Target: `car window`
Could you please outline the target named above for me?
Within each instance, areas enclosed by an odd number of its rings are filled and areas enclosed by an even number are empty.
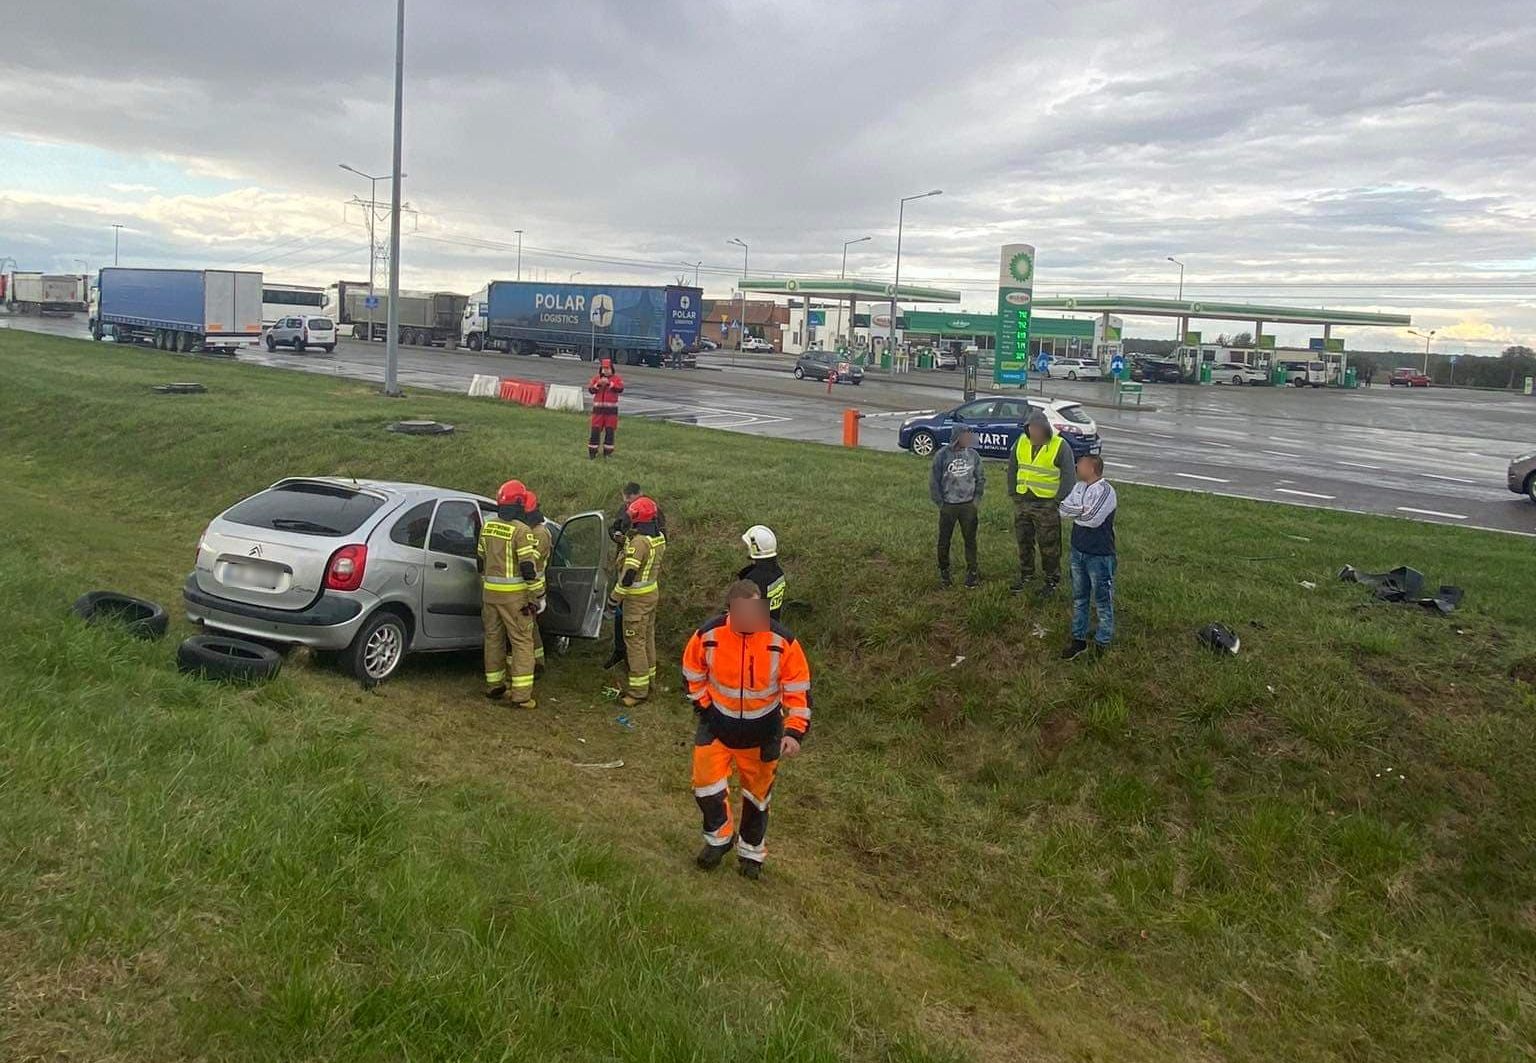
[[[309,319],[309,325],[310,329],[327,330],[334,328],[334,325],[331,319],[322,317],[314,317]]]
[[[430,502],[424,502],[412,508],[395,522],[390,532],[390,540],[398,544],[422,550],[426,545],[434,504]]]
[[[955,419],[971,422],[989,420],[996,405],[994,400],[981,400],[960,406],[952,413]]]
[[[997,402],[991,420],[1021,422],[1026,421],[1033,408],[1024,400],[1005,399]]]
[[[1067,422],[1075,424],[1087,424],[1092,423],[1092,418],[1087,415],[1081,405],[1074,403],[1069,403],[1057,407],[1055,411],[1056,415]]]
[[[478,507],[475,503],[455,500],[440,503],[432,526],[429,547],[430,551],[464,557],[475,557],[480,528]]]
[[[561,529],[556,541],[551,563],[556,566],[578,568],[596,568],[602,564],[604,551],[612,549],[601,518],[591,514],[583,514],[567,521]]]
[[[384,503],[382,499],[344,486],[320,483],[293,483],[272,488],[235,505],[223,515],[223,519],[241,525],[308,535],[341,536],[352,533]]]

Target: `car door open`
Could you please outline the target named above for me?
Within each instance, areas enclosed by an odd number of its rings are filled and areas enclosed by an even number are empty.
[[[539,619],[542,630],[549,634],[595,639],[600,631],[608,590],[610,559],[614,546],[607,536],[604,513],[594,511],[575,515],[565,520],[557,537],[546,573],[546,609]]]

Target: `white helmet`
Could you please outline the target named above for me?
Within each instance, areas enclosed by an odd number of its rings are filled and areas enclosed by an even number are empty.
[[[763,525],[754,525],[743,534],[741,539],[749,547],[749,556],[753,559],[762,559],[775,557],[777,553],[777,541],[774,532],[769,528]]]

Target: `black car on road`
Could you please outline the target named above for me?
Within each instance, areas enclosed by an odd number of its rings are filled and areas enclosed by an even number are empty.
[[[793,372],[796,379],[827,380],[832,373],[836,373],[837,381],[841,383],[861,384],[864,377],[864,371],[862,367],[843,356],[834,352],[818,351],[807,351],[797,358]]]

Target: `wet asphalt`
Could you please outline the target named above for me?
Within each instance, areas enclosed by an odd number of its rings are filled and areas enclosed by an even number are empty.
[[[1087,403],[1102,435],[1110,479],[1277,502],[1536,535],[1536,505],[1505,487],[1509,458],[1536,450],[1536,398],[1507,393],[1377,387],[1353,391],[1147,384],[1141,406],[1114,407],[1108,383],[1046,381],[1043,395]],[[961,400],[959,376],[950,372],[917,372],[890,379],[873,375],[859,386],[796,381],[786,370],[792,359],[722,353],[702,356],[697,370],[626,368],[623,413],[709,428],[829,444],[841,443],[843,409],[860,410],[860,446],[896,451],[899,425],[907,415],[950,408]],[[476,373],[579,385],[591,375],[590,364],[566,356],[551,359],[409,347],[400,349],[399,380],[403,386],[464,393]],[[371,381],[384,380],[384,346],[344,340],[332,354],[251,348],[239,353],[239,361]],[[0,317],[0,325],[79,337],[86,336],[84,319]],[[1035,380],[1029,394],[1043,393]]]

